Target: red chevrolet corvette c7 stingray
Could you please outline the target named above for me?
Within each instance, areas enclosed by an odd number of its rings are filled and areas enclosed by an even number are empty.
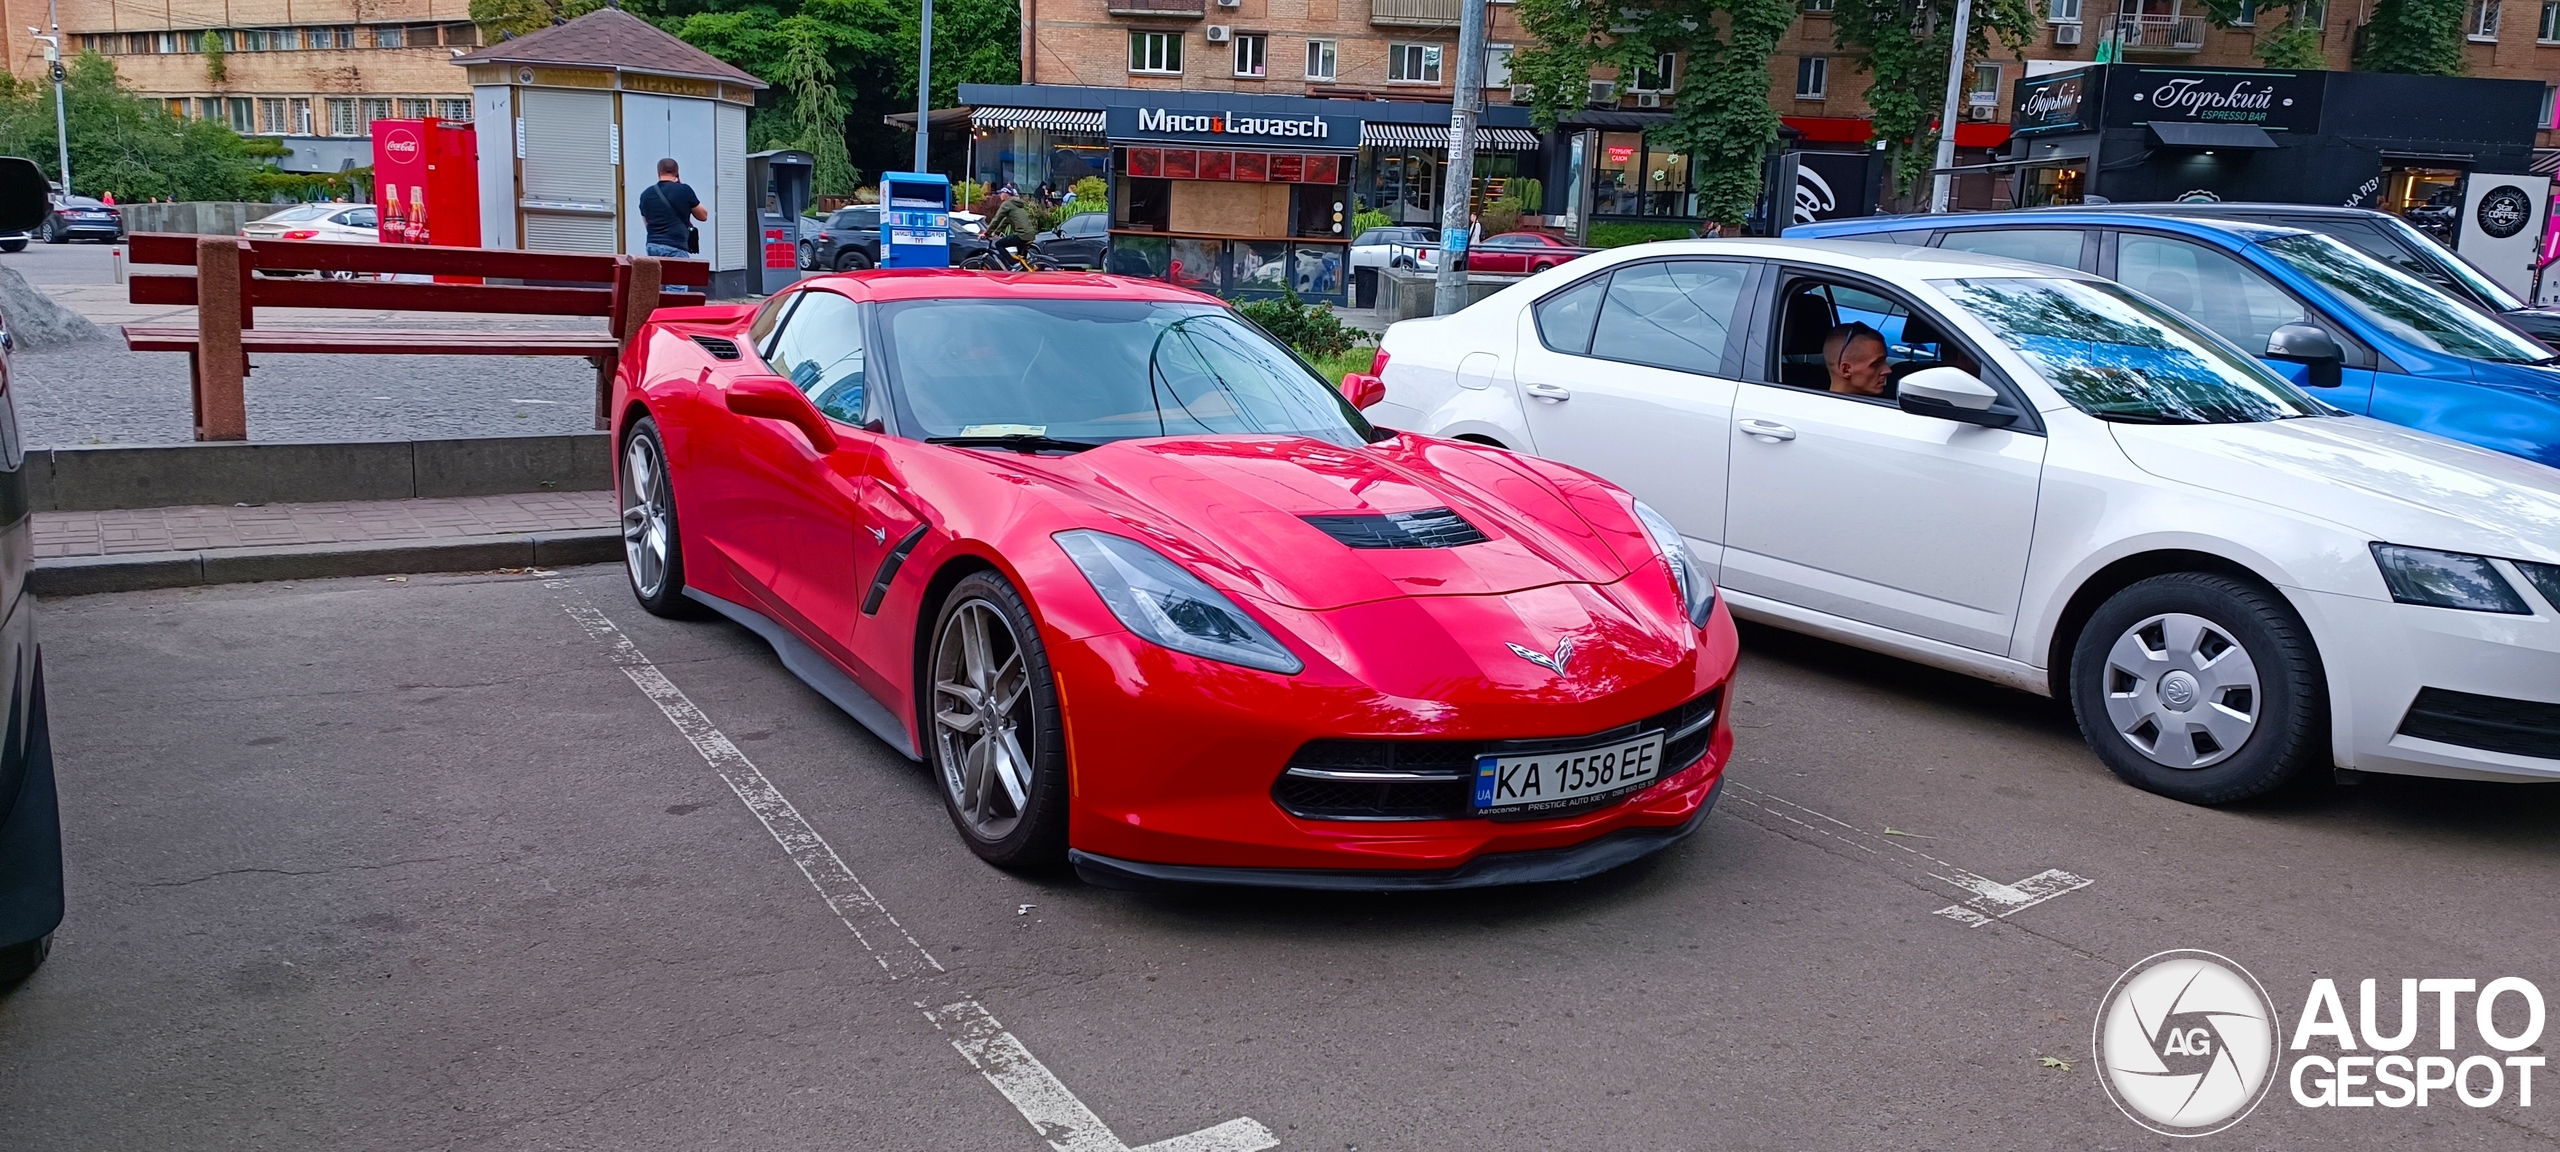
[[[1580,878],[1654,851],[1693,831],[1712,805],[1732,741],[1723,703],[1737,652],[1733,624],[1676,530],[1624,492],[1579,470],[1498,449],[1377,428],[1292,353],[1216,299],[1153,282],[1090,275],[880,271],[810,278],[760,304],[659,310],[622,361],[612,402],[628,574],[642,606],[664,616],[709,607],[761,634],[793,672],[930,773],[968,847],[1000,867],[1072,862],[1097,884],[1200,882],[1351,888],[1451,887]]]

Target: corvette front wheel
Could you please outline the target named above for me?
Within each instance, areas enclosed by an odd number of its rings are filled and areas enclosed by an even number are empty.
[[[993,571],[964,577],[946,600],[936,622],[927,671],[930,681],[930,759],[950,816],[971,850],[991,864],[1008,869],[1054,867],[1065,859],[1068,802],[1063,737],[1052,673],[1031,612],[1009,582]]]
[[[626,437],[622,454],[620,494],[621,511],[620,526],[625,543],[626,573],[637,600],[646,611],[662,617],[683,618],[700,615],[698,607],[683,595],[684,575],[674,496],[663,445],[653,418],[641,417]]]

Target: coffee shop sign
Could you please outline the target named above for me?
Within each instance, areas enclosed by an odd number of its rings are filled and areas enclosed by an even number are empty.
[[[2227,89],[2208,87],[2206,81],[2193,77],[2179,77],[2162,82],[2147,94],[2147,101],[2156,113],[2171,113],[2188,120],[2260,123],[2269,120],[2278,100],[2275,85],[2241,80],[2231,81]],[[2286,97],[2280,103],[2289,108],[2294,102]],[[2136,100],[2145,100],[2145,94],[2136,93]]]

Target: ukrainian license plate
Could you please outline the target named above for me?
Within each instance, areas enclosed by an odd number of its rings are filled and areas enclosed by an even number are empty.
[[[1564,751],[1514,754],[1489,754],[1478,757],[1474,807],[1481,812],[1528,812],[1570,806],[1577,801],[1653,780],[1659,775],[1666,736],[1657,731],[1618,742]]]

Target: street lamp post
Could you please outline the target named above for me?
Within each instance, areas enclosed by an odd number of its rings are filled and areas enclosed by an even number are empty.
[[[1943,213],[1948,210],[1950,196],[1959,98],[1965,76],[1971,11],[1971,0],[1958,0],[1955,15],[1948,76],[1940,124],[1940,135],[1936,149],[1930,212]]]
[[[67,145],[67,120],[65,112],[65,69],[60,57],[58,14],[48,13],[53,22],[53,31],[50,35],[38,28],[30,27],[31,38],[45,44],[45,54],[54,88],[61,195],[67,199],[72,193],[72,178]]]
[[[920,27],[920,47],[918,67],[917,119],[912,172],[927,173],[930,98],[933,7],[932,0],[922,0]]]
[[[1442,235],[1435,289],[1433,315],[1447,315],[1466,307],[1468,276],[1464,266],[1470,239],[1473,156],[1485,63],[1487,0],[1461,0],[1461,19],[1451,116],[1449,153],[1443,190]]]

